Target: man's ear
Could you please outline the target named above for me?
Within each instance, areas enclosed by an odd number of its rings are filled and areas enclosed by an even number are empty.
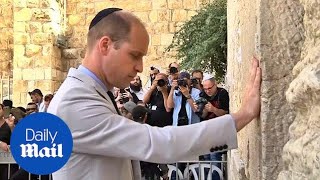
[[[112,47],[112,39],[111,41],[110,37],[106,36],[102,36],[104,37],[100,38],[99,43],[99,50],[102,55],[107,55],[110,50]]]

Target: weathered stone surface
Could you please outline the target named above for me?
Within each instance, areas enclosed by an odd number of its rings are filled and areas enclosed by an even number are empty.
[[[24,22],[15,22],[13,26],[15,32],[20,32],[21,33],[26,32],[26,23]]]
[[[28,26],[27,24],[26,28],[27,26],[26,31],[28,33],[38,33],[42,32],[43,23],[39,22],[28,22]],[[49,23],[44,23],[47,24]]]
[[[14,44],[20,45],[24,45],[28,43],[30,43],[30,38],[29,34],[25,33],[14,33]]]
[[[48,9],[37,9],[33,8],[32,10],[33,14],[32,19],[34,21],[49,22],[51,21],[50,14],[50,10]]]
[[[69,25],[73,26],[74,25],[79,25],[80,21],[82,21],[82,17],[79,15],[69,15],[68,18]]]
[[[173,34],[162,34],[161,37],[161,45],[167,46],[171,44],[169,43],[171,43],[173,38]]]
[[[158,12],[156,10],[152,10],[149,15],[149,19],[151,23],[154,23],[158,21]]]
[[[27,3],[27,0],[14,0],[13,3],[16,8],[21,8],[26,7]]]
[[[64,49],[62,52],[62,57],[65,59],[75,59],[79,58],[80,54],[79,56],[79,50],[74,48],[75,49]]]
[[[33,34],[32,35],[32,43],[40,45],[45,45],[52,42],[53,40],[52,34],[48,33],[35,33]]]
[[[42,52],[42,47],[38,45],[30,44],[31,45],[26,45],[26,51],[25,55],[28,57],[31,57],[38,54]]]
[[[27,8],[23,8],[19,11],[14,13],[14,20],[17,21],[30,21],[32,17],[32,13],[31,9]]]
[[[168,0],[168,8],[171,9],[183,9],[183,1],[179,0]]]
[[[183,8],[186,9],[192,9],[193,10],[197,8],[197,3],[193,0],[183,0]]]
[[[156,10],[161,9],[167,9],[168,6],[167,1],[168,0],[152,0],[152,8]]]
[[[159,10],[158,13],[158,21],[160,22],[164,21],[167,22],[171,20],[171,11],[169,10]]]
[[[188,20],[187,19],[187,11],[185,10],[173,10],[172,19],[172,21],[176,22],[180,22]]]
[[[33,8],[40,7],[40,0],[27,0],[27,7],[29,8]]]

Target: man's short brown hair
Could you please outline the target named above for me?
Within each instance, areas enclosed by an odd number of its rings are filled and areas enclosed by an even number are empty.
[[[91,50],[95,42],[104,36],[109,36],[112,41],[115,42],[115,48],[118,49],[123,42],[130,41],[129,36],[131,30],[132,24],[141,24],[142,26],[142,22],[135,16],[129,13],[121,11],[117,11],[107,16],[102,19],[94,26],[89,30],[87,38],[88,49]]]

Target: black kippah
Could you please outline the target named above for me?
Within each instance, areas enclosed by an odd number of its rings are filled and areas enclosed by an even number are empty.
[[[90,24],[89,29],[89,30],[94,26],[102,19],[110,14],[114,13],[112,12],[123,10],[119,8],[106,8],[108,9],[104,9],[99,12],[93,19]]]

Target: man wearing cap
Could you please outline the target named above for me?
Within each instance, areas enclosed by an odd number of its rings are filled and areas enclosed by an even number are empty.
[[[182,127],[172,127],[158,128],[132,121],[122,116],[116,106],[112,92],[113,87],[126,88],[134,77],[143,70],[143,57],[148,53],[149,36],[145,27],[138,18],[130,13],[117,8],[109,8],[101,11],[95,16],[90,24],[87,40],[87,51],[82,63],[77,69],[71,67],[65,80],[54,97],[48,109],[49,112],[58,116],[65,121],[71,131],[73,139],[73,151],[69,160],[62,168],[53,174],[53,180],[64,180],[68,179],[85,180],[89,179],[100,180],[137,180],[142,178],[138,160],[150,162],[163,163],[176,162],[187,159],[191,156],[197,156],[201,154],[207,154],[211,151],[237,148],[237,137],[236,133],[260,114],[260,92],[261,72],[258,66],[258,62],[254,61],[251,77],[248,84],[250,87],[240,111],[232,114],[219,117],[214,120],[208,120],[204,122]],[[192,132],[194,136],[185,136]]]
[[[171,90],[168,98],[167,105],[168,103],[168,108],[173,108],[173,125],[176,126],[180,126],[197,123],[200,122],[200,118],[195,113],[197,109],[195,109],[194,102],[199,99],[200,90],[191,87],[190,84],[191,86],[190,74],[186,72],[181,72],[179,75],[179,79],[177,80],[173,80]]]
[[[38,112],[46,112],[46,110],[45,105],[43,99],[43,95],[40,89],[34,89],[33,91],[29,92],[29,94],[33,103],[35,103],[38,107]]]

